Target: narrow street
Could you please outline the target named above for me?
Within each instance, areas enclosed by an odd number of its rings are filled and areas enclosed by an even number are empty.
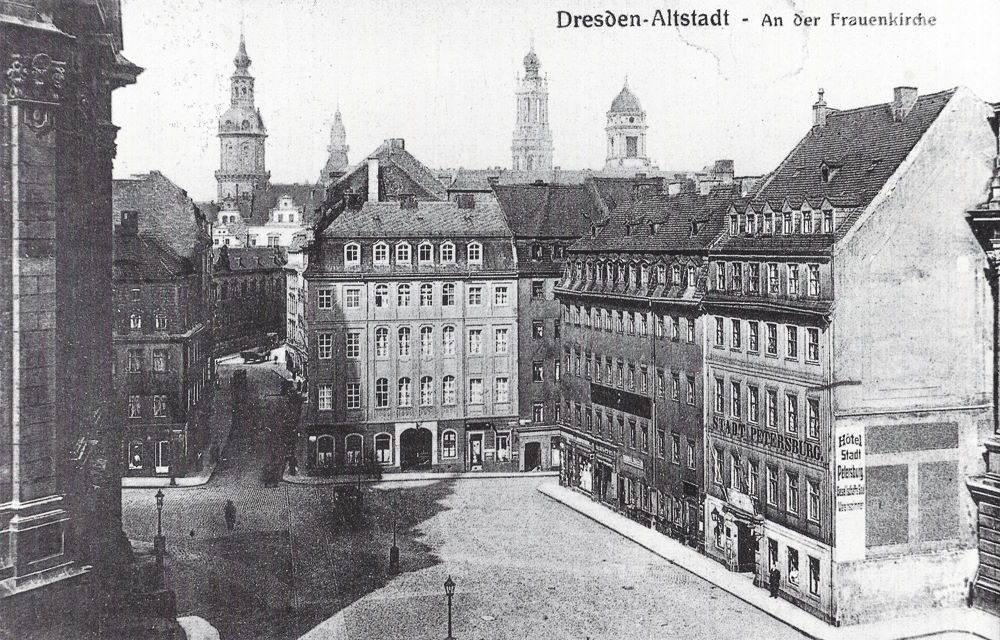
[[[364,486],[365,520],[346,526],[336,520],[332,486],[263,485],[261,476],[288,413],[288,400],[279,394],[280,378],[270,369],[274,364],[239,366],[248,370],[250,404],[246,420],[237,422],[213,480],[203,487],[168,489],[163,516],[167,544],[166,579],[177,594],[180,615],[199,615],[215,625],[223,638],[360,638],[436,638],[445,635],[443,581],[448,574],[458,583],[455,614],[456,636],[481,638],[643,638],[658,629],[657,637],[732,639],[801,637],[791,628],[538,493],[536,486],[553,478],[389,482]],[[150,543],[156,531],[155,490],[125,490],[123,504],[126,532],[134,541]],[[394,525],[398,532],[402,574],[389,576],[387,563]],[[227,498],[234,501],[238,514],[235,532],[227,532],[222,510]],[[226,394],[233,365],[220,367]]]

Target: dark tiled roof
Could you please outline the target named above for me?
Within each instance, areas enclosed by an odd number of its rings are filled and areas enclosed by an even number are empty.
[[[269,220],[270,213],[277,205],[280,197],[287,195],[291,197],[296,206],[303,207],[304,225],[312,224],[317,218],[316,209],[323,203],[325,192],[324,185],[316,183],[290,183],[288,184],[270,184],[254,190],[250,210],[251,219],[247,220],[248,224],[261,225]]]
[[[322,233],[323,237],[334,238],[360,238],[499,237],[509,237],[511,233],[499,208],[491,203],[476,203],[473,209],[460,209],[455,202],[447,201],[419,202],[416,209],[404,209],[399,202],[365,202],[359,210],[347,209],[333,221]]]
[[[626,80],[625,84],[610,106],[610,112],[621,113],[642,113],[642,108],[638,99],[631,91]]]
[[[348,185],[358,172],[367,171],[367,158],[377,158],[381,166],[395,166],[424,190],[427,194],[415,194],[419,196],[425,195],[431,199],[444,200],[448,195],[444,184],[437,179],[434,172],[424,165],[405,149],[400,139],[390,139],[385,141],[362,161],[353,167],[334,184],[336,185]]]
[[[738,187],[734,185],[714,188],[708,195],[685,193],[674,195],[661,194],[647,197],[622,205],[615,209],[609,222],[598,230],[596,237],[585,236],[571,247],[572,252],[601,252],[636,251],[649,252],[704,251],[717,238],[725,224],[725,214]],[[627,227],[632,227],[631,233],[627,233]],[[692,223],[697,227],[696,235]]]
[[[522,184],[518,185],[495,185],[494,190],[498,202],[515,237],[524,238],[577,238],[590,232],[591,225],[604,214],[590,189],[587,185],[540,185]]]
[[[448,186],[448,191],[470,191],[489,192],[491,189],[491,181],[498,179],[503,172],[501,169],[469,169],[459,168],[452,178]]]
[[[271,247],[253,247],[235,248],[222,246],[224,247],[212,249],[216,259],[215,272],[220,275],[225,272],[242,272],[281,269],[286,262],[284,251],[280,249]]]
[[[662,192],[664,185],[664,179],[658,177],[641,179],[637,178],[592,177],[588,181],[604,214],[602,219],[607,220],[616,208],[632,204],[641,194],[650,195]]]
[[[189,261],[178,254],[151,233],[143,232],[137,234],[125,232],[120,226],[115,229],[113,248],[113,278],[115,282],[154,281],[164,281],[186,276],[194,272]]]
[[[754,194],[754,201],[769,201],[773,207],[780,207],[787,198],[794,208],[807,198],[811,203],[825,198],[864,207],[871,201],[908,155],[954,94],[954,90],[919,96],[909,113],[900,120],[894,118],[892,102],[846,110],[830,110],[824,127],[813,127]],[[820,172],[825,162],[833,174],[829,182],[824,182]]]
[[[200,244],[209,245],[211,241],[208,231],[208,225],[211,220],[188,196],[185,190],[179,187],[157,170],[146,174],[135,175],[127,179],[117,179],[113,181],[113,202],[114,224],[119,225],[122,211],[135,211],[139,213],[139,231],[153,235],[181,256],[190,258]]]

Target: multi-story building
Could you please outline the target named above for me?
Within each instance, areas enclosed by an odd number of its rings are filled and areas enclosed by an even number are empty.
[[[702,530],[701,505],[703,497],[703,321],[699,306],[705,293],[708,249],[721,228],[725,210],[733,195],[731,184],[704,195],[693,191],[676,195],[659,193],[660,184],[635,182],[636,198],[617,207],[609,218],[596,221],[593,231],[571,247],[564,277],[557,290],[565,326],[562,345],[564,365],[561,414],[565,441],[561,481],[590,493],[593,498],[697,547]]]
[[[140,212],[124,210],[114,236],[114,276],[113,303],[115,343],[114,420],[122,426],[124,437],[124,475],[180,476],[200,470],[198,454],[207,444],[212,372],[212,336],[209,325],[210,305],[203,297],[202,274],[197,265],[181,256],[150,232],[140,231]]]
[[[777,569],[782,597],[828,621],[849,623],[964,602],[975,563],[974,510],[962,480],[983,467],[976,448],[992,420],[991,343],[985,342],[992,320],[984,257],[965,220],[965,211],[983,201],[997,142],[986,120],[993,109],[964,88],[919,96],[915,88],[899,87],[891,102],[847,110],[829,109],[821,96],[813,108],[813,127],[749,198],[734,200],[725,229],[711,248],[706,340],[706,551],[736,571],[754,571],[762,584]]]
[[[365,203],[356,198],[321,231],[317,231],[304,275],[307,284],[308,396],[306,424],[298,455],[312,471],[338,471],[372,463],[393,471],[420,468],[464,470],[516,468],[517,448],[513,441],[518,414],[517,273],[509,229],[496,205],[476,204],[470,196],[455,202],[422,202],[404,195],[396,202],[379,201],[378,181],[371,183]]]
[[[111,388],[113,363],[111,300],[112,268],[112,166],[117,128],[111,122],[112,91],[134,82],[140,70],[122,57],[121,8],[115,0],[49,2],[24,0],[0,3],[0,221],[0,443],[0,636],[22,638],[78,637],[104,610],[123,612],[123,604],[101,578],[127,568],[132,556],[121,526],[119,427],[111,418],[107,389]]]
[[[215,250],[213,327],[215,339],[215,355],[234,353],[250,347],[272,345],[283,338],[286,326],[286,284],[284,270],[286,260],[284,251],[275,247],[233,248],[223,246]]]

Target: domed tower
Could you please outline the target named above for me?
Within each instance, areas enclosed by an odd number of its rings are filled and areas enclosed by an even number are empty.
[[[553,146],[552,137],[548,121],[548,97],[547,80],[539,75],[540,63],[532,44],[528,54],[524,58],[525,75],[519,79],[519,85],[516,92],[517,108],[517,117],[512,144],[512,167],[513,171],[552,170]]]
[[[265,141],[267,134],[259,111],[254,105],[254,78],[248,72],[251,61],[247,54],[244,37],[241,33],[238,52],[234,60],[235,70],[231,78],[231,93],[230,106],[220,118],[218,136],[220,140],[220,169],[215,173],[218,185],[218,203],[228,198],[240,199],[244,196],[249,197],[257,186],[263,187],[267,184],[270,176],[265,167]]]
[[[321,173],[319,182],[327,186],[336,178],[343,174],[349,166],[347,151],[350,149],[346,143],[346,131],[342,121],[341,113],[338,106],[330,133],[330,144],[328,148],[328,159]]]
[[[626,78],[623,88],[613,101],[607,115],[607,155],[605,171],[644,169],[652,168],[646,153],[646,133],[645,114],[638,99],[631,91]]]

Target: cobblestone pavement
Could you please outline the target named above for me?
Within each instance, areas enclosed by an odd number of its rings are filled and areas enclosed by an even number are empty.
[[[284,455],[282,435],[294,412],[278,391],[280,380],[269,365],[248,365],[251,401],[235,424],[223,460],[208,486],[167,489],[162,525],[167,538],[166,581],[177,592],[179,615],[201,615],[219,629],[222,638],[296,638],[314,629],[309,638],[337,638],[336,627],[352,638],[438,638],[446,635],[443,581],[450,573],[458,584],[454,604],[455,634],[460,638],[734,638],[799,638],[792,629],[593,522],[543,497],[534,487],[552,478],[517,478],[474,481],[452,480],[386,483],[360,487],[365,501],[364,522],[348,527],[337,521],[333,486],[261,485],[261,471],[271,455]],[[156,531],[155,489],[124,490],[123,517],[129,537],[140,543],[150,543]],[[398,534],[402,575],[389,576],[386,565],[394,527]],[[235,503],[238,515],[235,531],[227,532],[222,509],[228,498]],[[219,368],[226,380],[235,365]]]

